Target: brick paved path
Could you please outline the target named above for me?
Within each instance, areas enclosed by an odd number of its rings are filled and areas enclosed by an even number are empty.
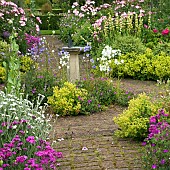
[[[54,127],[55,131],[55,139],[58,140],[55,147],[57,151],[62,151],[64,157],[61,161],[60,169],[63,170],[141,170],[140,156],[139,149],[141,145],[140,143],[131,140],[119,139],[113,136],[114,132],[117,128],[113,121],[113,117],[121,113],[124,108],[114,105],[105,111],[100,113],[93,114],[89,116],[66,117],[58,119]]]

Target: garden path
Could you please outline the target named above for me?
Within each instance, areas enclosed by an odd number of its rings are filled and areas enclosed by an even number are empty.
[[[54,129],[54,140],[56,140],[54,147],[57,151],[63,152],[63,159],[59,160],[61,164],[59,169],[64,170],[141,170],[141,152],[140,154],[141,143],[134,141],[130,139],[119,139],[113,136],[115,131],[117,127],[113,122],[113,117],[121,113],[127,107],[121,107],[117,105],[112,105],[105,111],[98,113],[92,114],[87,116],[65,117],[59,117],[55,124],[53,125]],[[158,95],[159,88],[155,84],[155,82],[147,81],[142,81],[126,79],[121,81],[121,87],[127,90],[132,90],[136,93],[146,92]],[[61,47],[62,45],[60,41],[55,38],[55,50],[57,46]],[[53,42],[48,36],[47,40]]]

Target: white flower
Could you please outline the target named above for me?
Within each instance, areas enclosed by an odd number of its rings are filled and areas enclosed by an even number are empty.
[[[107,69],[105,65],[100,65],[102,64],[99,65],[100,71],[106,71]]]
[[[65,138],[62,138],[58,139],[58,141],[63,141],[64,139]]]
[[[52,54],[53,53],[56,51],[52,50]]]
[[[17,125],[12,126],[12,129],[16,129],[17,127]]]
[[[110,57],[112,52],[112,47],[111,47],[107,45],[106,45],[102,52],[102,56],[106,56]]]
[[[124,60],[119,61],[123,64],[124,62]]]
[[[83,151],[87,151],[89,149],[87,147],[83,147],[82,149]]]
[[[116,58],[114,62],[116,65],[119,65],[120,63]]]

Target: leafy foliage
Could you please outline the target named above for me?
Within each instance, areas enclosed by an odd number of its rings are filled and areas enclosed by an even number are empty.
[[[81,100],[83,100],[87,98],[87,91],[84,89],[82,89],[76,88],[76,85],[68,82],[65,82],[63,86],[64,87],[58,88],[60,87],[56,86],[53,88],[53,95],[49,97],[48,98],[48,103],[51,104],[52,107],[55,113],[61,115],[65,116],[66,115],[77,115],[80,113],[81,107]]]
[[[148,133],[149,121],[150,116],[156,115],[159,107],[160,109],[160,104],[158,104],[151,102],[151,98],[144,93],[143,94],[139,94],[139,95],[137,98],[130,100],[129,104],[128,109],[123,111],[123,113],[118,116],[113,118],[114,122],[118,125],[119,129],[117,131],[116,129],[115,135],[119,137],[127,137],[141,139],[146,137]]]

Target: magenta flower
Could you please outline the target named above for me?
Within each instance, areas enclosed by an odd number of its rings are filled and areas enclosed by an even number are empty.
[[[156,123],[157,120],[155,116],[152,116],[150,119],[150,123]]]
[[[166,149],[162,151],[165,153],[167,153],[169,151]]]
[[[165,160],[163,158],[160,162],[162,165],[165,164]]]
[[[142,146],[145,146],[147,143],[146,142],[142,142]]]
[[[0,129],[0,134],[3,133],[3,130]]]
[[[162,35],[168,35],[170,31],[167,27],[166,29],[162,31]]]
[[[152,166],[152,169],[156,169],[157,167],[154,163]]]
[[[16,163],[23,163],[28,157],[24,155],[22,156],[18,156],[16,159]]]
[[[25,167],[24,170],[31,170],[31,168]]]
[[[35,142],[34,136],[27,136],[29,137],[25,140],[28,142],[32,144],[35,144],[36,140]]]
[[[89,105],[92,101],[93,100],[88,100],[88,103]]]

